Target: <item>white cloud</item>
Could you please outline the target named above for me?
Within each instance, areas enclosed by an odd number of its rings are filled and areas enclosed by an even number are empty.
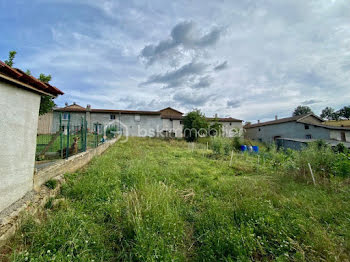
[[[151,2],[143,0],[120,1],[104,0],[99,1],[85,0],[50,0],[57,5],[69,6],[68,11],[77,19],[49,21],[52,32],[50,41],[46,41],[31,54],[17,61],[17,65],[38,73],[51,73],[55,84],[67,94],[57,101],[62,104],[67,98],[86,103],[90,100],[98,107],[125,107],[138,109],[171,105],[184,111],[198,106],[209,115],[218,114],[251,120],[269,118],[275,115],[288,116],[296,106],[302,103],[308,103],[316,113],[326,106],[339,107],[350,101],[350,55],[349,47],[350,41],[350,2],[346,0],[331,1],[327,0],[311,1],[298,0],[236,1],[174,1],[156,0]],[[209,65],[204,69],[192,71],[184,65]],[[78,15],[84,12],[97,19],[80,20]],[[142,58],[153,65],[146,67],[139,60],[142,51]],[[42,1],[37,0],[41,6],[50,6]],[[146,82],[147,86],[139,87],[141,82]],[[162,87],[176,87],[170,91]],[[23,45],[31,44],[23,41]]]

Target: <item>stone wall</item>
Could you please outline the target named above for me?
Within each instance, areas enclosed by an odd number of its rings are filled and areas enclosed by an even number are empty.
[[[35,172],[34,179],[29,182],[30,188],[34,187],[34,191],[30,190],[20,199],[8,207],[0,213],[0,247],[5,244],[6,244],[7,240],[13,236],[19,226],[24,213],[31,214],[35,214],[40,208],[44,206],[48,199],[55,196],[59,191],[60,184],[64,182],[64,174],[77,171],[79,169],[90,162],[92,158],[101,154],[110,146],[116,142],[116,138],[98,146],[98,147],[76,155],[66,160],[60,160],[49,166]],[[48,189],[47,187],[43,185],[46,182],[51,179],[59,180],[58,187],[53,190]]]
[[[35,192],[39,190],[41,185],[47,181],[57,176],[62,175],[66,173],[74,172],[90,162],[92,158],[101,154],[105,151],[108,147],[116,142],[115,138],[114,140],[108,141],[100,145],[96,148],[90,149],[86,151],[70,157],[67,159],[57,161],[53,164],[45,168],[39,170],[35,172],[33,182]]]

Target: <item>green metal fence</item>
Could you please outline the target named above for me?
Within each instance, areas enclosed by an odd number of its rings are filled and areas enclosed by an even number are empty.
[[[112,138],[111,134],[104,136],[105,132],[103,123],[92,123],[92,130],[89,130],[87,121],[84,116],[79,119],[75,116],[73,120],[71,113],[53,113],[53,116],[49,119],[40,122],[41,127],[38,129],[36,153],[36,157],[37,161],[54,159],[67,158],[80,152],[83,152],[90,148],[96,147],[102,143],[107,139]]]

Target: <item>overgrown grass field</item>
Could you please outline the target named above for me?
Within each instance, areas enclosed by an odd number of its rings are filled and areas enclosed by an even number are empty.
[[[350,187],[347,178],[322,180],[315,186],[306,179],[297,179],[276,164],[276,160],[237,153],[233,154],[232,166],[229,165],[231,155],[217,154],[210,150],[193,148],[183,141],[168,141],[143,138],[132,138],[125,144],[117,143],[101,156],[93,160],[89,166],[80,172],[66,175],[67,182],[56,199],[51,199],[45,206],[45,210],[39,217],[28,217],[15,237],[2,252],[1,261],[249,261],[350,261]]]

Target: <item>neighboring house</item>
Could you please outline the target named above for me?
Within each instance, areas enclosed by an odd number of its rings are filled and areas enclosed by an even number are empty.
[[[266,122],[259,122],[255,124],[248,124],[244,126],[245,130],[245,137],[249,139],[267,143],[270,143],[279,138],[304,139],[315,139],[332,140],[346,142],[350,142],[350,128],[331,126],[324,125],[322,119],[313,114],[306,114],[308,115],[297,116],[279,119],[276,118],[275,120]]]
[[[100,109],[93,109],[89,104],[86,108],[74,103],[61,108],[56,108],[53,112],[42,118],[38,126],[38,130],[46,130],[47,133],[54,133],[59,130],[60,118],[63,126],[68,122],[68,115],[70,115],[70,126],[78,126],[81,124],[82,118],[86,119],[89,131],[95,131],[97,126],[99,132],[103,132],[102,127],[106,128],[112,125],[116,125],[120,132],[127,136],[152,137],[162,136],[169,137],[174,137],[179,138],[183,137],[183,113],[170,107],[157,111],[144,111],[122,110]],[[224,136],[232,137],[235,133],[231,130],[236,129],[243,131],[242,120],[231,118],[206,118],[211,122],[217,121],[222,124]],[[48,127],[46,129],[42,126]]]
[[[325,121],[323,124],[331,126],[347,127],[350,127],[350,120],[328,120],[330,121]]]
[[[18,69],[12,68],[0,61],[0,110],[1,114],[0,123],[1,150],[0,157],[0,212],[21,198],[27,193],[33,189],[33,181],[35,158],[37,130],[41,95],[57,96],[63,94],[60,90],[48,84],[42,82]]]

